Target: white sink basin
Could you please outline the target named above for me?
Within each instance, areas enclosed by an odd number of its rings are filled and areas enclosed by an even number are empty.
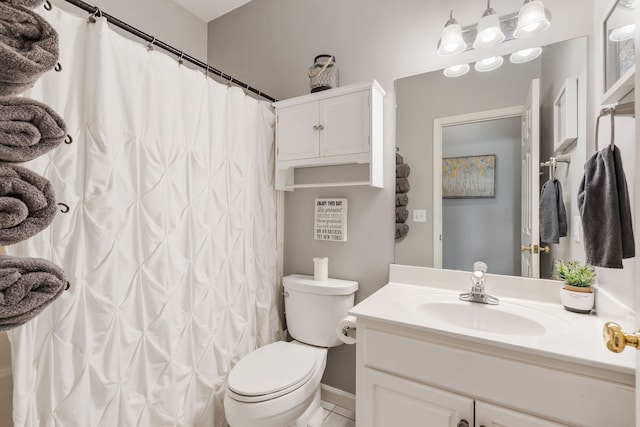
[[[436,327],[458,328],[495,334],[523,336],[563,335],[570,332],[569,325],[562,319],[541,311],[529,308],[525,306],[502,301],[497,305],[491,305],[467,302],[454,299],[450,295],[444,296],[430,295],[427,301],[422,301],[418,303],[416,308],[429,324]]]

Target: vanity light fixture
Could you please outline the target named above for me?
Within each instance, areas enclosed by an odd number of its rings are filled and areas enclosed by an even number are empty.
[[[473,48],[485,48],[494,46],[505,40],[505,36],[501,29],[499,18],[495,11],[490,5],[490,0],[487,0],[487,7],[482,16],[477,26],[477,34],[473,43]]]
[[[629,24],[612,30],[609,36],[609,40],[615,42],[619,42],[627,40],[633,38],[635,34],[635,24]]]
[[[470,69],[470,68],[469,64],[464,63],[466,64],[461,64],[452,66],[445,68],[443,73],[447,77],[459,77],[465,75]]]
[[[462,33],[462,29],[453,15],[453,10],[451,10],[449,19],[446,23],[442,33],[438,48],[438,55],[445,56],[456,54],[466,50],[466,43],[463,38]]]
[[[452,10],[443,30],[437,48],[438,56],[450,56],[467,50],[491,47],[503,42],[535,35],[545,30],[550,26],[551,14],[544,6],[542,0],[525,0],[518,12],[513,12],[499,17],[490,4],[490,0],[487,0],[487,5],[479,22],[462,28],[454,17]],[[619,0],[623,1],[636,1],[634,0]]]
[[[485,58],[475,63],[474,67],[476,71],[481,72],[486,72],[494,70],[498,68],[503,64],[503,60],[502,56],[495,56],[491,57]]]
[[[510,62],[517,64],[524,63],[532,60],[540,56],[542,50],[541,46],[532,48],[523,49],[519,51],[515,52],[510,55]]]
[[[518,14],[518,23],[513,35],[516,38],[522,38],[532,36],[540,33],[547,29],[550,25],[550,22],[546,15],[546,12],[542,1],[538,0],[525,0]]]

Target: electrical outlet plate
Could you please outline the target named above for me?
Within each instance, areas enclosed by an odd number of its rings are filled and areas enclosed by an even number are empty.
[[[581,223],[580,216],[576,215],[577,216],[573,216],[572,229],[573,238],[576,243],[580,243],[580,233]]]
[[[422,209],[414,209],[413,212],[413,221],[416,222],[425,222],[427,221],[426,214],[426,210]]]

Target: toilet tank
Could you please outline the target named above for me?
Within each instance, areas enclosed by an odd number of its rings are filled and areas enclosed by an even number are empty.
[[[311,276],[295,274],[283,277],[285,313],[289,334],[296,340],[304,343],[322,347],[334,347],[343,343],[337,337],[336,329],[339,321],[345,317],[348,311],[354,304],[354,295],[358,288],[358,282],[330,278],[326,281],[317,281]]]

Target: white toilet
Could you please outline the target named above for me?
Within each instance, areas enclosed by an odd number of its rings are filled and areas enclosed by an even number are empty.
[[[283,278],[285,301],[285,313],[289,334],[297,341],[287,342],[276,342],[257,349],[244,357],[234,366],[228,377],[224,405],[227,421],[231,427],[317,427],[322,425],[323,412],[320,402],[320,383],[326,364],[327,348],[343,344],[337,337],[336,326],[354,304],[354,294],[358,288],[357,282],[334,279],[315,281],[312,276],[290,275]]]

